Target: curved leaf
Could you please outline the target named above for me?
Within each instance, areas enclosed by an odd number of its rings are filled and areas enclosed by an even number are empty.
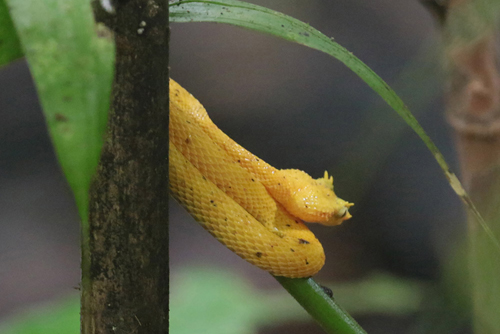
[[[81,217],[85,225],[88,209],[88,192],[91,179],[99,159],[107,118],[113,71],[113,42],[108,38],[98,37],[97,30],[89,1],[69,0],[5,0],[31,71],[43,109],[48,127],[59,161],[73,191]]]
[[[200,0],[183,0],[170,2],[170,22],[211,22],[226,23],[272,35],[327,53],[342,62],[360,77],[394,109],[422,140],[430,151],[441,168],[450,185],[486,232],[491,240],[500,251],[500,244],[466,192],[458,178],[451,171],[442,154],[423,129],[404,103],[390,87],[374,72],[365,64],[346,49],[332,39],[307,24],[281,13],[259,6],[235,0],[206,1]]]

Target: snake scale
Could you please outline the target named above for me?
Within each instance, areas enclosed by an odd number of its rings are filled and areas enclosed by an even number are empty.
[[[314,179],[303,171],[291,169],[282,170],[276,169],[243,148],[221,131],[210,119],[204,107],[187,91],[171,79],[170,84],[170,114],[169,175],[171,192],[178,202],[207,230],[222,243],[242,258],[273,275],[294,278],[314,276],[324,264],[325,257],[322,245],[302,221],[315,222],[327,225],[337,225],[351,217],[347,209],[353,204],[338,198],[333,191],[333,178],[326,173],[323,178]]]

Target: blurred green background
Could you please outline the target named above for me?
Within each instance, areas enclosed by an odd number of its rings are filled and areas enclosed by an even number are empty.
[[[370,333],[469,333],[468,310],[461,252],[465,221],[460,202],[453,193],[427,149],[392,110],[356,76],[341,64],[324,54],[268,36],[225,25],[224,24],[171,24],[170,75],[203,103],[216,124],[243,146],[278,168],[300,168],[318,178],[325,169],[334,176],[336,193],[341,197],[357,204],[352,208],[353,218],[339,227],[311,226],[326,249],[326,266],[317,277],[319,282],[332,288],[336,297]],[[77,212],[52,150],[34,88],[25,61],[20,61],[0,70],[0,283],[0,333],[78,333],[79,236]],[[250,1],[283,12],[310,24],[346,47],[378,73],[401,96],[452,165],[457,170],[450,129],[444,121],[443,79],[439,30],[427,10],[416,1],[378,0],[310,0]],[[322,333],[269,275],[243,261],[211,237],[173,201],[170,209],[172,294],[171,303],[171,333]]]

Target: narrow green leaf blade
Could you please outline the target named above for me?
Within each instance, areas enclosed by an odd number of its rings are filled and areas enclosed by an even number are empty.
[[[63,170],[75,195],[81,218],[86,221],[88,209],[88,193],[91,177],[97,165],[103,140],[103,135],[106,124],[113,71],[113,45],[110,38],[97,37],[99,28],[95,25],[89,1],[70,0],[5,0],[31,70],[43,109],[50,134]]]
[[[7,6],[4,0],[0,0],[0,67],[4,66],[13,61],[22,57],[23,55],[20,43],[11,19],[9,14]]]
[[[374,72],[365,64],[346,49],[332,39],[305,23],[281,13],[259,6],[235,0],[204,1],[200,0],[183,0],[170,2],[170,22],[212,22],[225,23],[273,35],[320,51],[330,55],[343,63],[360,77],[394,109],[415,132],[425,144],[430,151],[441,168],[450,185],[486,232],[491,240],[500,252],[500,244],[466,192],[461,183],[456,176],[450,169],[442,154],[423,129],[404,103],[390,87]]]

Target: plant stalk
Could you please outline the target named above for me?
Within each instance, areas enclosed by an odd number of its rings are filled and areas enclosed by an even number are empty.
[[[356,321],[344,310],[335,302],[334,298],[327,295],[322,287],[311,278],[304,278],[294,279],[282,277],[274,277],[319,324],[328,334],[367,334]]]

